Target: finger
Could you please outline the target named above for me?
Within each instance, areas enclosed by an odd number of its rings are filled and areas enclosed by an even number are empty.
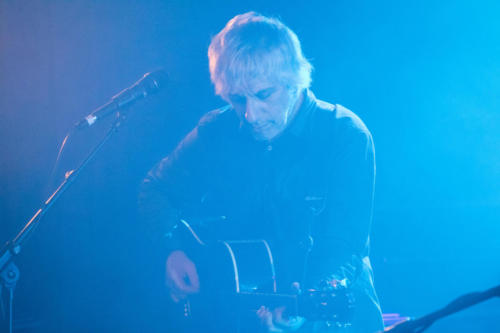
[[[301,290],[300,285],[300,283],[296,281],[291,284],[291,290],[293,294],[300,294]]]
[[[192,287],[194,292],[198,292],[200,287],[198,274],[197,271],[196,267],[192,264],[190,268],[189,268],[187,272],[189,277],[190,284]]]
[[[257,315],[263,325],[270,330],[274,327],[273,323],[273,319],[272,314],[269,310],[269,309],[264,306],[261,306],[257,311]]]
[[[170,293],[170,298],[176,303],[178,303],[180,300],[180,298],[173,292]]]
[[[257,314],[259,318],[264,318],[264,317],[268,312],[268,310],[263,306],[262,306],[257,310]]]
[[[276,308],[273,311],[273,317],[275,322],[278,323],[284,323],[285,321],[285,319],[283,319],[283,314],[285,310],[285,307],[283,306]]]
[[[195,293],[199,291],[199,283],[196,274],[191,274],[191,277],[189,272],[185,272],[182,274],[178,274],[177,272],[171,275],[175,288],[178,289],[179,293],[182,293],[184,297],[186,294],[190,294]],[[193,281],[195,281],[196,285],[193,284]]]
[[[199,280],[196,267],[192,264],[186,266],[184,271],[180,274],[176,274],[176,284],[178,288],[184,292],[190,294],[199,292]]]
[[[186,274],[180,274],[175,271],[173,273],[172,271],[167,281],[167,285],[168,285],[171,292],[171,293],[175,294],[176,297],[180,299],[185,298],[188,292],[189,292],[189,288],[186,284],[183,277]]]
[[[187,296],[187,294],[176,287],[174,283],[172,282],[169,283],[167,280],[168,293],[171,299],[176,303],[186,298]]]

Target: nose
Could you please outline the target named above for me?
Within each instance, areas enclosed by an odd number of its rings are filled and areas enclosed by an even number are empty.
[[[247,99],[246,107],[244,116],[245,116],[246,121],[251,124],[255,123],[258,119],[258,109],[257,109],[255,104],[251,99]]]

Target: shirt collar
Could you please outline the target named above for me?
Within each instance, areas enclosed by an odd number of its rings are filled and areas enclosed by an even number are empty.
[[[294,118],[287,128],[282,134],[282,136],[292,135],[298,137],[302,136],[306,125],[316,102],[316,99],[312,91],[306,88],[303,92],[303,98],[302,103],[296,114]]]

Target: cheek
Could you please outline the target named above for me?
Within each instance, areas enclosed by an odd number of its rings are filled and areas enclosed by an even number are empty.
[[[288,100],[284,99],[282,99],[278,102],[273,104],[269,109],[272,119],[277,123],[281,124],[286,122],[287,115],[287,111],[289,107],[288,102]]]
[[[286,120],[286,110],[281,107],[273,110],[272,115],[273,121],[278,124],[283,124]]]
[[[274,113],[276,117],[276,118],[283,119],[283,121],[286,121],[287,114],[290,107],[291,102],[291,98],[287,92],[282,92],[273,103]]]

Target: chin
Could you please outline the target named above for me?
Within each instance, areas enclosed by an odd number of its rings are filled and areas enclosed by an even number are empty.
[[[269,139],[268,137],[259,133],[257,133],[253,132],[252,135],[253,133],[253,138],[257,141],[268,141]]]
[[[251,127],[251,131],[253,136],[255,140],[260,141],[270,141],[272,140],[279,135],[282,131],[279,130],[275,128],[269,128],[272,126],[268,126],[268,128],[261,130],[256,129]]]
[[[277,135],[276,133],[264,133],[258,133],[254,132],[253,137],[254,135],[255,140],[260,141],[270,141],[274,139]]]

